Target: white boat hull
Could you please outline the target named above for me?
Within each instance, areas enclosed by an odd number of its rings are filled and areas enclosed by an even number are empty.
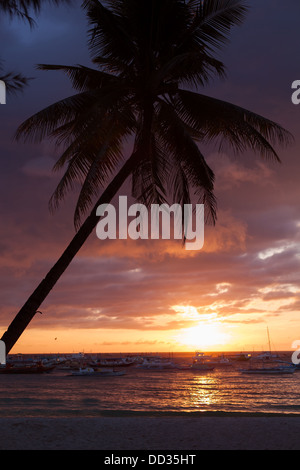
[[[98,371],[90,368],[87,369],[80,369],[79,371],[75,371],[70,375],[75,376],[80,376],[99,377],[117,376],[121,376],[125,374],[125,372],[123,371],[115,371],[106,369]]]

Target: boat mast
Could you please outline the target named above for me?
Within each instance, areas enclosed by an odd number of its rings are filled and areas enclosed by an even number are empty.
[[[267,326],[268,341],[269,347],[269,351],[271,354],[271,346],[270,339],[269,330]]]

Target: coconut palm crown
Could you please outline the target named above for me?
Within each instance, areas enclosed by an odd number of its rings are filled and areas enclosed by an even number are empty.
[[[243,108],[199,93],[214,76],[225,77],[224,64],[214,56],[228,40],[232,27],[243,21],[247,8],[242,0],[114,0],[103,2],[92,0],[84,2],[90,26],[89,35],[90,54],[95,67],[56,65],[38,65],[42,70],[61,70],[68,75],[77,93],[46,108],[25,121],[18,129],[17,137],[39,141],[47,137],[54,138],[58,145],[63,145],[63,151],[55,166],[56,170],[66,169],[50,201],[50,207],[55,209],[70,189],[74,189],[79,181],[81,186],[74,218],[77,229],[83,216],[124,160],[124,145],[129,138],[135,136],[131,157],[132,193],[137,200],[146,204],[166,202],[168,197],[180,204],[190,203],[192,191],[197,197],[197,202],[206,204],[206,220],[216,221],[216,200],[214,194],[214,176],[201,151],[200,144],[216,140],[221,147],[227,143],[236,151],[241,152],[250,149],[263,156],[280,160],[272,145],[285,143],[289,138],[288,133],[277,124]]]

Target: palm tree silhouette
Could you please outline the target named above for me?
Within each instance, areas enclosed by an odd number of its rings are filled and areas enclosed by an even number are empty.
[[[26,120],[19,128],[16,135],[17,139],[40,141],[46,137],[52,137],[64,149],[54,169],[66,169],[50,201],[50,207],[54,210],[79,180],[81,188],[73,217],[77,232],[65,251],[20,310],[2,337],[9,352],[49,293],[96,226],[99,219],[96,215],[96,209],[100,204],[109,203],[130,176],[132,180],[132,194],[137,200],[146,204],[160,203],[170,198],[180,204],[188,204],[195,195],[198,203],[205,204],[207,221],[216,222],[216,200],[214,194],[214,175],[201,152],[199,144],[217,140],[221,149],[226,143],[236,152],[251,150],[263,156],[280,161],[273,145],[289,143],[291,136],[281,126],[261,116],[233,104],[198,93],[214,76],[225,77],[225,65],[215,57],[216,51],[226,43],[233,26],[241,24],[248,9],[242,0],[112,0],[105,2],[90,0],[83,3],[89,22],[89,46],[95,69],[83,66],[39,65],[42,70],[61,70],[68,75],[77,93],[46,108]],[[125,160],[124,147],[129,138],[134,139],[131,155]],[[93,208],[83,223],[80,222],[94,203]]]

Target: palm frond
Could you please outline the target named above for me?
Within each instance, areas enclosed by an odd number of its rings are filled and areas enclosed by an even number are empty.
[[[155,110],[151,108],[138,123],[134,146],[134,151],[139,157],[132,176],[132,195],[140,202],[148,206],[153,203],[161,203],[166,202],[166,187],[164,179],[168,168],[168,163],[164,153],[156,138],[154,127]]]
[[[209,141],[219,139],[220,143],[220,150],[224,145],[228,144],[232,147],[234,151],[241,152],[249,149],[259,153],[265,157],[274,159],[280,161],[279,157],[273,146],[274,144],[285,145],[290,144],[293,139],[290,133],[276,123],[257,114],[240,107],[224,101],[201,94],[179,89],[178,92],[179,101],[177,104],[177,109],[182,119],[192,127],[204,133],[203,136],[204,140]]]
[[[73,135],[78,128],[80,133],[83,128],[87,129],[90,118],[94,123],[96,118],[119,107],[121,101],[124,96],[124,90],[120,87],[106,87],[99,89],[93,89],[76,94],[55,103],[35,114],[21,124],[17,130],[15,137],[18,140],[40,142],[46,137],[53,137],[60,144]]]
[[[89,68],[81,65],[73,66],[60,65],[42,64],[38,64],[36,69],[47,71],[52,71],[56,70],[63,71],[67,75],[71,82],[73,88],[78,91],[89,91],[103,88],[104,87],[116,87],[121,86],[121,79],[116,76],[102,71]]]
[[[16,73],[11,72],[3,75],[0,75],[0,80],[4,81],[6,86],[6,90],[8,94],[14,94],[19,92],[23,90],[28,85],[31,78],[27,78],[22,75],[18,73]],[[0,70],[1,72],[1,67]]]
[[[117,59],[127,64],[131,62],[136,52],[128,30],[124,27],[122,17],[115,14],[110,9],[105,7],[99,0],[88,0],[83,2],[83,6],[87,11],[88,20],[91,27],[89,31],[89,47],[91,52],[91,56],[94,60],[103,55],[105,58],[112,59]]]
[[[176,112],[173,107],[161,100],[159,117],[161,124],[161,128],[160,132],[161,138],[165,140],[165,144],[168,150],[173,156],[176,163],[175,168],[179,167],[184,173],[186,179],[194,190],[198,198],[198,202],[204,204],[206,208],[206,220],[215,223],[216,219],[216,200],[214,194],[214,174],[207,164],[199,148],[189,133],[185,124]],[[187,196],[182,194],[181,199]]]
[[[60,126],[75,119],[76,116],[79,115],[82,110],[88,107],[92,103],[94,103],[94,94],[89,92],[83,92],[59,101],[47,107],[29,118],[20,125],[17,130],[15,136],[16,140],[20,140],[22,138],[25,142],[32,141],[37,143],[42,141],[46,137],[48,137]]]
[[[231,31],[233,26],[239,25],[244,21],[248,8],[245,3],[240,0],[203,0],[198,4],[192,27],[193,36],[200,46],[219,48],[228,42]]]
[[[143,156],[137,164],[132,176],[132,194],[138,202],[145,204],[148,208],[152,204],[162,204],[167,202],[167,197],[166,190],[168,186],[167,177],[170,172],[169,166],[170,166],[169,162],[164,152],[156,138],[155,135],[152,135],[148,154],[146,158],[143,150]]]
[[[118,114],[112,115],[107,121],[106,125],[102,127],[102,133],[104,128],[107,131],[104,133],[101,145],[97,145],[93,153],[93,157],[80,191],[74,214],[74,224],[76,228],[79,228],[82,217],[90,207],[95,197],[99,196],[99,190],[104,187],[119,166],[123,159],[123,148],[124,142],[131,134],[134,124],[134,118],[130,115],[129,121],[127,112],[123,113],[119,111]],[[85,151],[87,155],[91,156],[91,152],[88,147]]]
[[[81,126],[78,120],[62,126],[66,134],[65,139],[69,142],[67,147],[57,162],[54,168],[56,170],[60,170],[67,166],[63,176],[50,201],[50,206],[51,210],[56,209],[69,190],[75,187],[70,184],[74,179],[82,185],[75,211],[74,219],[75,227],[78,228],[82,217],[92,202],[94,197],[99,195],[99,191],[107,182],[123,158],[123,145],[127,138],[134,132],[136,124],[134,115],[126,106],[113,112],[101,116],[92,112],[88,119],[84,119]],[[60,128],[54,133],[62,135],[62,129]],[[85,123],[87,127],[84,127],[83,123]],[[68,126],[72,127],[71,131]]]
[[[172,57],[153,75],[153,87],[159,88],[161,85],[161,92],[164,93],[170,89],[172,94],[172,86],[175,82],[179,86],[183,85],[188,86],[192,85],[194,88],[203,87],[209,83],[213,76],[217,75],[220,79],[225,77],[225,69],[223,63],[207,54],[205,54],[199,51],[189,51]]]

